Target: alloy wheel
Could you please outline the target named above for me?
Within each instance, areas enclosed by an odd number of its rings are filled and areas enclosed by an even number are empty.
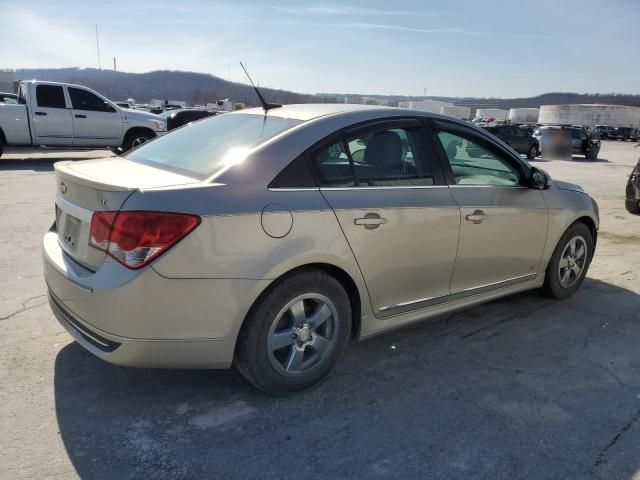
[[[148,139],[145,137],[137,137],[133,139],[132,144],[132,148],[138,147],[139,146],[146,142]]]
[[[269,361],[273,368],[281,374],[287,376],[293,376],[303,374],[321,363],[335,347],[339,320],[336,308],[332,301],[319,293],[309,293],[295,298],[286,304],[280,311],[273,322],[268,335],[267,344],[267,349]]]
[[[582,236],[577,236],[570,239],[563,251],[559,260],[558,273],[558,278],[560,283],[563,288],[569,288],[577,282],[581,275],[585,267],[588,256],[587,248],[587,244],[585,240]]]

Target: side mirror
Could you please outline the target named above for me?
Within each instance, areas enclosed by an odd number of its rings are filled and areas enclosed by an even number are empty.
[[[535,189],[542,190],[547,188],[550,184],[550,177],[542,170],[532,166],[529,181],[529,187]]]

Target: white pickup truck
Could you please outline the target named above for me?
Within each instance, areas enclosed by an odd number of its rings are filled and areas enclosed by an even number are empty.
[[[18,93],[18,104],[8,104],[0,103],[0,156],[4,146],[18,147],[23,146],[44,146],[74,148],[109,148],[117,152],[127,151],[153,138],[166,133],[166,121],[163,117],[145,112],[122,108],[91,89],[81,86],[63,83],[36,81],[20,81]]]

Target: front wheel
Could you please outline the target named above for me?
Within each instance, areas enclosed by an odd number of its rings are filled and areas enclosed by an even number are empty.
[[[546,295],[558,299],[565,299],[572,295],[580,286],[584,280],[594,252],[593,236],[589,228],[583,223],[579,222],[574,224],[567,230],[558,243],[547,268],[543,290]]]
[[[527,158],[531,160],[536,158],[539,155],[538,148],[535,144],[533,145],[531,145],[527,153]]]
[[[121,148],[122,152],[126,152],[143,144],[152,139],[155,135],[148,131],[135,131],[127,134]]]
[[[317,270],[305,270],[293,274],[275,283],[270,289],[252,308],[246,319],[238,340],[235,364],[244,377],[267,394],[282,395],[302,390],[319,382],[329,373],[347,345],[351,328],[351,307],[348,295],[340,283],[327,273]]]

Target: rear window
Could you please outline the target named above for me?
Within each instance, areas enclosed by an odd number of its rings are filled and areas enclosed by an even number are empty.
[[[240,161],[248,150],[303,122],[299,120],[252,114],[222,114],[221,115],[177,129],[125,155],[127,159],[141,163],[182,172],[197,178],[207,178]]]

